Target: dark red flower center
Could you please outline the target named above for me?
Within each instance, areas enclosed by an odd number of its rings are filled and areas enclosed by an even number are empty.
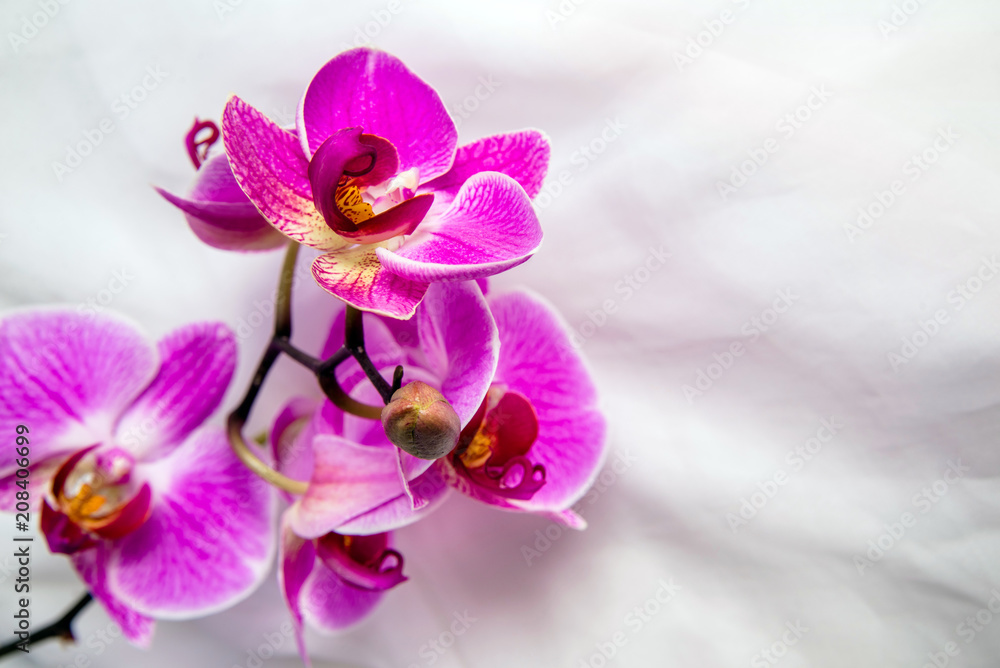
[[[384,591],[408,579],[402,573],[404,562],[400,553],[388,547],[388,534],[384,533],[367,536],[347,536],[331,532],[318,539],[316,543],[317,553],[324,564],[349,584],[360,589],[372,591]]]
[[[452,455],[453,464],[475,482],[502,497],[523,500],[529,499],[545,484],[545,469],[543,465],[532,463],[528,455],[538,435],[539,428],[537,415],[529,400],[519,393],[494,384],[490,389],[476,414],[463,431],[458,445]]]
[[[134,531],[147,520],[151,509],[151,490],[148,484],[137,485],[131,475],[134,461],[128,453],[117,448],[95,453],[95,446],[77,452],[60,467],[53,479],[51,489],[54,505],[44,500],[41,515],[41,525],[51,551],[55,553],[71,554],[94,546],[101,539],[114,540]]]
[[[314,203],[329,227],[343,237],[360,244],[377,243],[397,236],[411,234],[426,215],[433,202],[433,194],[414,195],[416,183],[408,183],[404,175],[397,174],[399,164],[397,152],[392,143],[378,135],[363,134],[360,127],[342,129],[333,134],[318,147],[310,160],[308,172]]]

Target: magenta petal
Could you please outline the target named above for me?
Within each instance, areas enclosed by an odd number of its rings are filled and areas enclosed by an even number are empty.
[[[201,202],[176,196],[165,190],[156,187],[157,192],[168,201],[183,211],[190,228],[201,241],[213,247],[224,250],[243,251],[259,251],[276,249],[289,241],[268,223],[251,203]]]
[[[523,188],[509,176],[494,172],[481,172],[470,177],[463,185],[449,208],[438,219],[424,221],[407,241],[395,251],[377,248],[378,257],[384,267],[401,277],[416,281],[453,281],[474,279],[502,272],[527,260],[538,248],[542,239],[542,231],[531,203]]]
[[[288,241],[264,219],[242,191],[234,177],[227,158],[224,154],[218,154],[207,160],[197,172],[194,184],[187,196],[179,197],[157,187],[157,192],[184,212],[189,226],[202,241],[214,247],[226,250],[249,251],[274,249]]]
[[[342,437],[323,433],[313,440],[315,464],[308,490],[289,512],[290,525],[295,533],[305,538],[317,538],[331,531],[338,531],[342,525],[400,496],[403,492],[398,473],[398,449],[386,441],[384,445],[362,445]],[[425,471],[431,463],[407,457],[406,480],[411,480]]]
[[[317,565],[304,585],[300,597],[300,603],[303,615],[310,626],[322,632],[329,633],[346,628],[361,621],[371,613],[384,595],[385,591],[363,589],[350,585],[335,572],[325,566]]]
[[[123,602],[110,590],[107,576],[110,556],[108,548],[109,543],[101,543],[94,548],[73,555],[72,560],[75,567],[94,598],[103,606],[111,618],[122,630],[123,635],[132,643],[141,647],[148,647],[151,641],[154,628],[154,620],[134,610]]]
[[[446,173],[452,165],[457,144],[457,133],[454,124],[438,94],[396,58],[384,52],[362,48],[342,53],[323,66],[310,82],[299,108],[297,126],[303,148],[309,156],[331,135],[344,128],[361,127],[365,133],[379,136],[392,143],[398,154],[400,172],[416,168],[421,183]]]
[[[458,414],[464,427],[478,410],[491,384],[497,364],[500,345],[497,329],[485,299],[475,282],[432,284],[417,314],[420,343],[427,367],[440,381],[439,389]]]
[[[223,118],[223,131],[225,147],[235,180],[264,217],[283,234],[294,241],[325,251],[343,247],[345,243],[328,225],[313,203],[313,195],[308,176],[308,163],[295,136],[284,130],[235,95],[228,101]]]
[[[362,128],[343,128],[332,134],[317,148],[308,165],[307,172],[315,205],[327,223],[339,233],[356,230],[358,226],[342,213],[336,201],[336,190],[345,176],[360,176],[372,172],[377,162],[377,148],[361,142]]]
[[[235,336],[227,326],[221,323],[199,323],[183,326],[168,335],[157,344],[162,361],[158,375],[122,418],[116,427],[116,442],[145,459],[156,459],[177,446],[216,409],[230,382],[236,362]]]
[[[367,535],[386,532],[409,525],[426,516],[438,508],[446,498],[451,489],[437,467],[432,466],[418,477],[409,481],[409,487],[416,503],[416,507],[409,497],[402,494],[338,527],[340,532],[351,535]]]
[[[532,199],[540,192],[550,159],[550,146],[547,138],[541,131],[530,129],[486,137],[458,148],[453,166],[447,173],[421,186],[421,191],[442,192],[454,197],[467,179],[477,173],[487,171],[504,173],[517,181]]]
[[[501,346],[495,381],[528,398],[538,417],[538,436],[527,455],[531,462],[545,468],[546,482],[529,500],[517,502],[522,508],[534,510],[562,510],[576,502],[594,480],[605,454],[605,420],[597,406],[597,392],[583,361],[570,342],[567,328],[551,307],[537,296],[521,292],[492,297],[489,302],[498,327]]]
[[[67,451],[44,460],[33,463],[29,469],[28,483],[29,501],[31,512],[40,512],[41,503],[48,490],[52,478],[64,462],[66,457],[71,451]],[[13,472],[9,475],[0,479],[0,512],[16,513],[17,495],[23,488],[16,483],[23,480]]]
[[[428,287],[428,282],[410,280],[388,271],[380,263],[374,248],[359,246],[328,253],[315,259],[312,266],[313,276],[321,287],[345,302],[361,310],[402,319],[411,318]]]
[[[223,430],[205,429],[198,431],[167,457],[140,469],[155,486],[154,507],[148,520],[136,531],[114,542],[108,567],[111,590],[138,612],[159,618],[182,619],[209,614],[228,607],[250,594],[266,575],[273,556],[273,495],[270,486],[251,472],[233,455]]]
[[[277,417],[271,431],[270,439],[275,462],[275,469],[287,476],[297,480],[308,481],[313,467],[312,438],[316,434],[314,415],[320,408],[320,401],[298,397],[292,399],[282,410]]]
[[[343,237],[355,243],[362,244],[369,244],[381,242],[399,236],[411,234],[425,217],[433,204],[434,194],[422,194],[402,202],[364,222],[357,231],[338,231]]]
[[[28,427],[32,461],[38,462],[59,453],[106,440],[120,414],[145,387],[156,372],[158,355],[133,326],[110,316],[84,315],[63,311],[34,311],[9,315],[0,322],[0,429],[13,442],[16,426],[21,425]],[[13,472],[16,455],[14,447],[0,448],[0,477]]]
[[[50,552],[57,554],[73,555],[82,551],[92,549],[97,545],[96,539],[84,531],[62,512],[52,507],[47,500],[43,500],[40,515],[40,527]]]
[[[279,586],[291,613],[298,648],[302,659],[306,666],[311,665],[304,639],[303,614],[300,599],[305,584],[316,564],[316,553],[313,541],[307,541],[294,534],[288,525],[287,514],[282,518],[278,559],[278,576]]]

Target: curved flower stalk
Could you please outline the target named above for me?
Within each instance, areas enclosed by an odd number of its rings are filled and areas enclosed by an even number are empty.
[[[218,406],[232,376],[236,353],[234,337],[224,325],[212,323],[190,324],[169,334],[154,348],[131,325],[110,316],[88,317],[66,311],[36,311],[9,315],[0,320],[0,429],[11,434],[19,423],[28,427],[30,439],[30,496],[41,515],[41,528],[52,551],[68,555],[88,588],[132,643],[149,644],[155,619],[184,619],[216,612],[247,596],[264,578],[273,555],[273,492],[232,454],[222,430],[200,425]],[[0,452],[0,508],[14,510],[17,464],[10,449]]]
[[[219,137],[219,129],[210,121],[196,120],[186,139],[189,154],[197,171],[194,181],[185,196],[177,196],[161,188],[155,188],[159,194],[184,212],[188,224],[199,239],[209,245],[223,250],[250,251],[272,250],[284,246],[288,239],[269,225],[242,191],[237,183],[224,153],[219,153],[209,156],[208,151]],[[202,130],[210,130],[211,134],[207,139],[196,139]]]
[[[549,160],[548,142],[541,133],[533,130],[489,137],[457,150],[457,131],[437,93],[391,55],[366,48],[345,52],[327,63],[309,83],[299,108],[294,133],[283,129],[236,96],[230,99],[223,116],[223,140],[235,180],[267,221],[290,239],[324,252],[313,262],[312,273],[322,288],[359,309],[401,319],[410,318],[432,283],[473,279],[496,274],[526,261],[537,249],[543,235],[529,198],[539,192]]]
[[[308,490],[290,510],[289,522],[301,536],[332,530],[361,534],[387,531],[415,521],[441,501],[448,487],[501,509],[540,513],[581,529],[585,523],[569,508],[584,494],[597,473],[605,453],[605,421],[597,406],[597,392],[577,351],[572,347],[566,328],[550,306],[535,295],[519,292],[484,299],[476,283],[434,287],[417,311],[415,322],[371,319],[365,327],[379,335],[370,338],[368,348],[373,359],[384,365],[404,364],[408,381],[420,380],[440,389],[459,415],[464,429],[457,448],[431,465],[395,468],[396,459],[409,463],[408,456],[392,446],[380,427],[346,414],[327,402],[316,412],[291,446],[301,458],[315,461]],[[481,349],[485,338],[474,318],[476,313],[495,330],[500,349],[492,369]],[[460,391],[454,383],[474,379],[474,391]]]

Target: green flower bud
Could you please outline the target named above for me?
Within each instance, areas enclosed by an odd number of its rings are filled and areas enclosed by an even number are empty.
[[[404,386],[395,392],[381,413],[381,420],[386,434],[390,441],[406,452],[421,459],[434,460],[445,456],[456,447],[461,431],[461,422],[459,416],[440,392],[423,382],[415,381]]]

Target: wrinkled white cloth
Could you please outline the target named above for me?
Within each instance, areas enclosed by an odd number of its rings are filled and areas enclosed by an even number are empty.
[[[610,424],[608,466],[580,507],[591,527],[578,534],[533,517],[502,513],[455,496],[434,516],[397,534],[411,581],[391,592],[373,617],[342,637],[308,637],[317,665],[381,668],[552,666],[815,667],[996,666],[1000,655],[1000,343],[1000,225],[997,4],[986,0],[869,2],[528,0],[324,2],[7,0],[0,17],[0,131],[5,149],[0,182],[0,308],[56,304],[121,311],[158,336],[187,321],[220,318],[241,332],[240,369],[224,408],[236,403],[263,348],[280,254],[228,254],[202,245],[150,184],[181,192],[192,176],[182,140],[194,117],[217,118],[231,92],[287,124],[310,76],[340,49],[368,40],[398,56],[439,92],[460,123],[460,141],[534,125],[549,133],[554,151],[546,191],[537,201],[546,237],[538,256],[493,282],[496,290],[525,284],[554,302],[575,330],[601,389]],[[206,666],[254,668],[298,665],[275,582],[230,610],[205,620],[160,623],[150,652],[129,647],[95,605],[79,618],[77,647],[42,645],[9,666]],[[83,590],[64,558],[47,556],[36,542],[31,607],[35,628],[58,616]],[[285,364],[269,384],[253,418],[261,429],[292,391],[312,391],[309,376]],[[323,338],[322,294],[301,282],[297,341],[315,349]],[[11,562],[0,556],[3,611],[13,599]],[[0,554],[8,554],[13,520],[0,526]]]

